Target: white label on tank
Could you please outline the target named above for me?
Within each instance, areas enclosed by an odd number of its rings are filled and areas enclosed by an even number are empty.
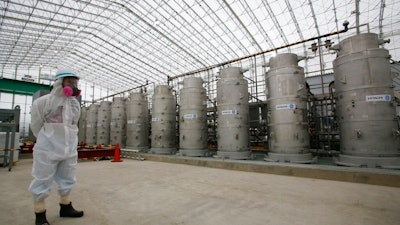
[[[197,119],[198,117],[198,115],[196,114],[185,114],[184,117],[184,119]]]
[[[280,110],[295,109],[296,107],[297,106],[293,103],[290,103],[288,104],[282,104],[276,105],[276,110]]]
[[[127,120],[127,124],[135,124],[137,122],[134,120]]]
[[[391,101],[391,95],[368,95],[366,96],[366,100],[367,102],[380,101]]]
[[[152,120],[153,122],[157,122],[160,121],[160,118],[156,117],[153,117]]]
[[[222,115],[234,115],[238,114],[237,110],[235,109],[231,110],[222,110]]]

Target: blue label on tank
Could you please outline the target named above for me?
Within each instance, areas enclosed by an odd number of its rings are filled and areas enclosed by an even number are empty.
[[[235,109],[231,110],[222,110],[222,115],[234,115],[238,114],[238,111]]]
[[[380,101],[391,101],[391,95],[368,95],[366,96],[366,100],[367,102]]]
[[[296,108],[296,104],[292,103],[288,103],[290,104],[280,104],[276,105],[276,110],[281,110],[294,109]]]
[[[135,124],[136,122],[136,120],[127,120],[127,124]]]
[[[184,117],[186,119],[197,119],[198,117],[198,115],[196,114],[185,114]]]

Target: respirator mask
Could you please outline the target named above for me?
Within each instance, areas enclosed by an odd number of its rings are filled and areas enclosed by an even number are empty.
[[[73,96],[77,97],[80,95],[81,91],[81,90],[78,89],[77,86],[74,86],[78,83],[74,80],[77,78],[66,77],[64,78],[63,79],[62,84],[63,90],[62,90],[64,95],[68,97]]]
[[[71,96],[76,96],[76,97],[80,96],[81,92],[81,90],[80,90],[76,87],[73,85],[71,84],[63,87],[63,91],[64,95],[68,97]]]

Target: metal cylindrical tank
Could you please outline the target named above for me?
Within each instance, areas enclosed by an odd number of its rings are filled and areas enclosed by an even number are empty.
[[[203,85],[203,79],[196,77],[188,77],[183,80],[183,87],[180,92],[179,122],[179,136],[180,140],[179,142],[180,154],[184,156],[205,156],[207,152],[207,101],[206,92],[202,85]]]
[[[97,123],[96,142],[98,145],[102,145],[106,146],[110,144],[110,132],[111,112],[111,102],[107,101],[102,101],[104,102],[101,102],[98,110],[97,119]]]
[[[86,140],[86,135],[87,117],[87,109],[89,109],[85,106],[84,105],[81,109],[81,113],[80,118],[78,124],[79,129],[78,134],[78,142],[80,143],[84,143]]]
[[[248,159],[250,155],[249,144],[249,105],[248,82],[243,77],[241,68],[237,67],[230,67],[220,70],[220,78],[217,83],[217,123],[218,121],[217,130],[217,137],[218,147],[217,156],[222,158],[239,159]]]
[[[269,150],[268,154],[265,158],[266,161],[275,161],[297,163],[309,163],[313,161],[313,157],[309,150],[310,146],[309,141],[309,131],[307,119],[307,92],[304,74],[304,69],[298,65],[298,58],[296,54],[288,53],[283,53],[269,59],[269,65],[270,69],[266,74],[267,94],[267,103],[269,111],[268,120],[268,126],[269,134],[268,138],[269,146]]]
[[[161,154],[176,154],[177,145],[176,110],[176,99],[172,92],[170,87],[166,85],[159,85],[156,86],[152,100],[152,108],[151,131],[151,146],[150,153]]]
[[[96,125],[97,127],[97,116],[99,105],[97,104],[91,104],[88,109],[87,111],[86,128],[86,144],[90,146],[96,145],[96,140],[97,142],[96,136],[97,130]]]
[[[400,168],[400,164],[399,151],[400,143],[398,122],[395,118],[396,111],[393,97],[394,93],[392,87],[393,83],[389,60],[389,55],[388,50],[379,47],[380,41],[377,34],[369,33],[365,33],[350,37],[340,42],[335,48],[338,52],[338,57],[334,60],[333,65],[335,81],[336,113],[340,134],[340,147],[341,153],[336,160],[337,165],[364,167],[373,167]]]
[[[126,113],[127,125],[126,123],[127,135],[126,148],[131,149],[142,150],[140,151],[148,150],[149,146],[149,118],[148,103],[147,99],[143,93],[135,92],[131,92],[129,98],[125,103],[126,107]]]
[[[125,103],[125,99],[122,97],[114,97],[111,106],[111,111],[110,132],[110,143],[111,145],[115,145],[118,143],[120,147],[125,147],[126,135],[126,122]]]

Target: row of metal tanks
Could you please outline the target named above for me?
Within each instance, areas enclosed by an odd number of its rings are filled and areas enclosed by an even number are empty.
[[[392,74],[390,70],[389,55],[387,50],[379,47],[382,42],[376,34],[368,33],[349,37],[333,47],[337,52],[337,57],[333,63],[335,86],[334,98],[336,103],[335,118],[339,127],[340,139],[340,153],[335,159],[336,165],[400,169],[400,159],[399,155],[400,141],[399,119],[396,115],[396,104],[393,91]],[[143,93],[131,93],[128,99],[116,96],[112,102],[103,102],[83,108],[80,126],[80,139],[91,145],[97,144],[120,143],[123,147],[141,150],[156,154],[176,154],[178,149],[181,156],[208,156],[207,98],[202,79],[195,77],[189,77],[184,79],[180,95],[177,120],[177,101],[169,86],[163,85],[156,86],[152,100],[152,112],[150,116],[146,98]],[[299,66],[297,54],[283,53],[269,59],[270,68],[266,75],[268,116],[267,120],[268,134],[268,152],[265,156],[264,161],[299,163],[313,163],[318,159],[310,152],[310,130],[308,118],[307,96],[308,92],[303,68]],[[217,110],[216,114],[217,152],[216,157],[234,159],[249,159],[251,155],[249,144],[249,104],[248,83],[243,77],[242,69],[234,66],[220,70],[220,78],[217,83]]]

